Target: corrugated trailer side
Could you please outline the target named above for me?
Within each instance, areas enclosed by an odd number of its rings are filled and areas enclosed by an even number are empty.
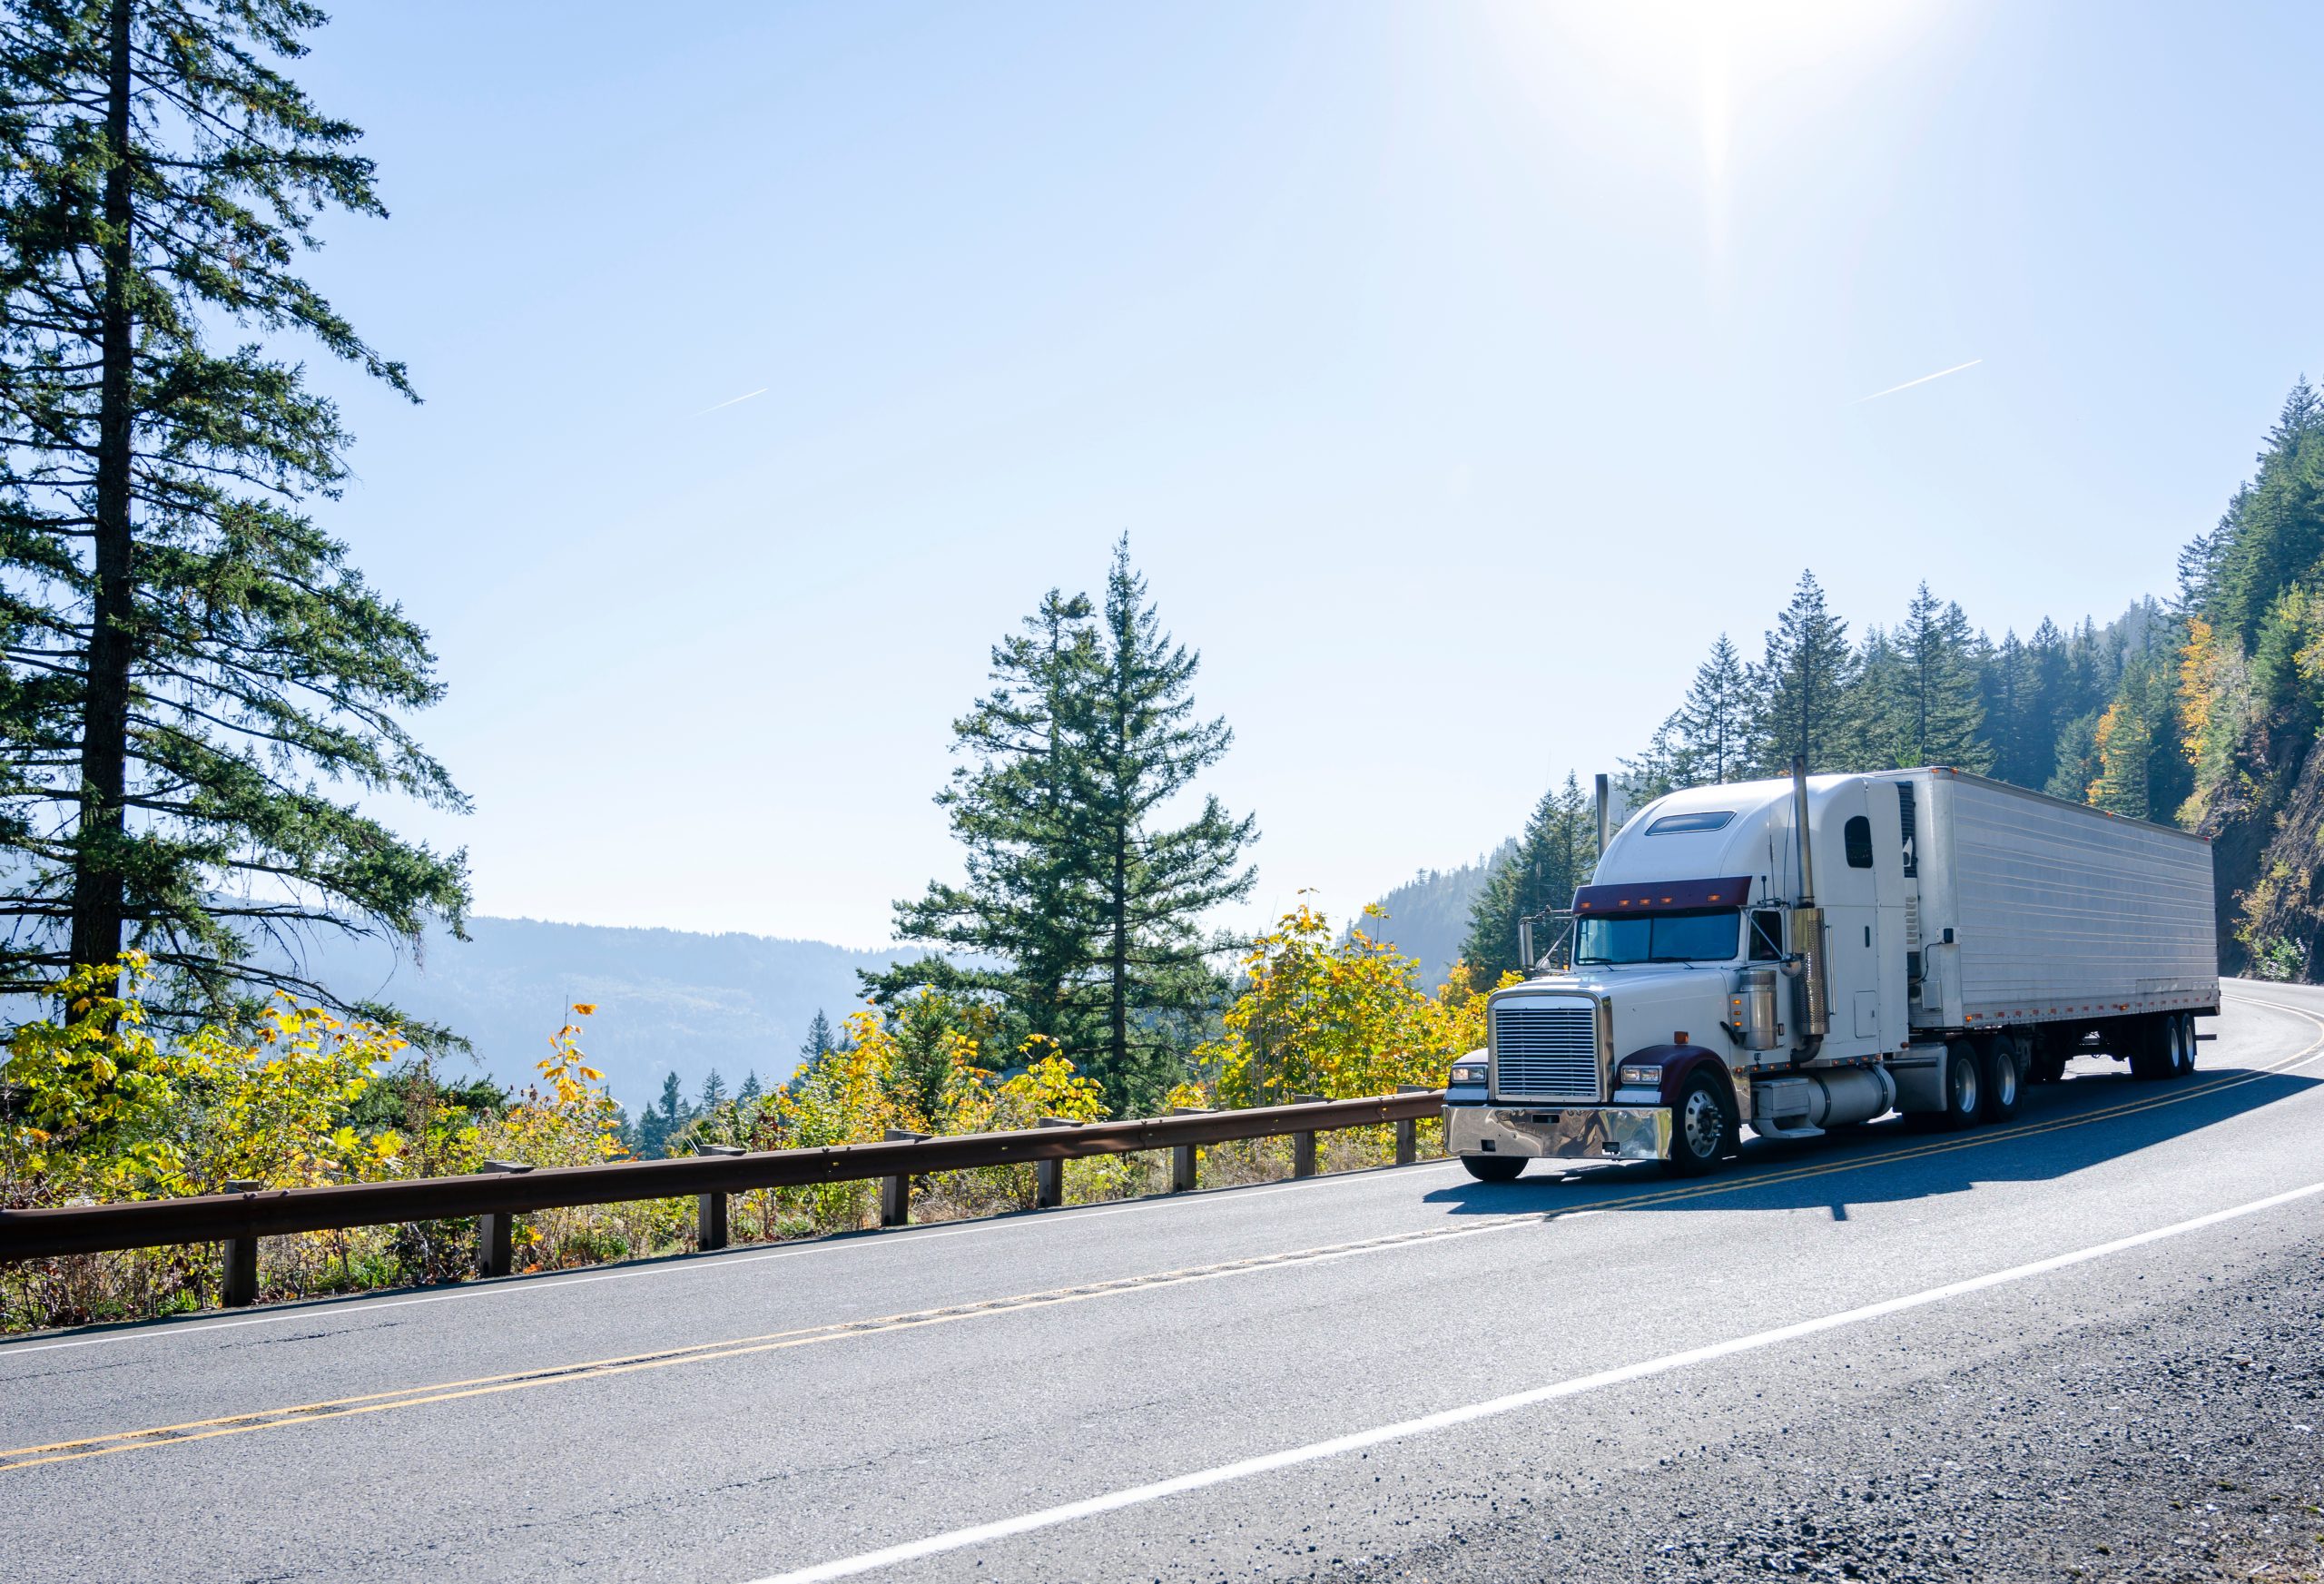
[[[1968,774],[1940,771],[1931,776],[1932,812],[1944,822],[1951,904],[1923,895],[1925,928],[1954,927],[1961,1013],[1966,1022],[2032,1023],[2101,1015],[2215,1008],[2219,1003],[2212,857],[2208,841],[2171,828],[2112,815]]]

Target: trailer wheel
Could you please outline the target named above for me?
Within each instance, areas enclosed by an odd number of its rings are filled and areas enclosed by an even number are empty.
[[[1494,1155],[1464,1155],[1460,1157],[1462,1166],[1475,1179],[1485,1182],[1504,1183],[1515,1180],[1522,1172],[1527,1162],[1524,1156],[1504,1156]]]
[[[2172,1015],[2171,1020],[2173,1077],[2190,1077],[2196,1068],[2197,1045],[2191,1013]]]
[[[1728,1155],[1739,1149],[1739,1127],[1730,1098],[1722,1093],[1708,1071],[1699,1071],[1688,1080],[1673,1106],[1670,1152],[1667,1166],[1673,1176],[1694,1176],[1713,1172]]]
[[[1979,1121],[1983,1111],[1983,1086],[1979,1057],[1963,1041],[1954,1041],[1947,1046],[1945,1081],[1945,1109],[1939,1115],[1937,1126],[1945,1130],[1961,1130],[1974,1126]]]
[[[2007,1122],[2019,1111],[2022,1097],[2016,1038],[2004,1035],[1978,1042],[1978,1076],[1982,1095],[1982,1120],[1994,1123]]]
[[[2159,1080],[2177,1076],[2178,1068],[2172,1047],[2172,1030],[2176,1018],[2170,1016],[2148,1016],[2139,1019],[2127,1042],[2131,1046],[2130,1063],[2132,1077],[2142,1080]]]

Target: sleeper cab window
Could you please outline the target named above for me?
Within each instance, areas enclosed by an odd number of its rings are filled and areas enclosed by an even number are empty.
[[[1843,832],[1844,844],[1847,866],[1854,869],[1871,869],[1874,863],[1873,848],[1869,820],[1864,816],[1854,816],[1846,822]]]
[[[1666,815],[1650,822],[1645,831],[1646,835],[1711,831],[1724,828],[1734,818],[1734,811],[1706,811],[1694,812]]]

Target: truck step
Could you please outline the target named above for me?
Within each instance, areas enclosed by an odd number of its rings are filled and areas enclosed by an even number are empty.
[[[1789,1127],[1772,1119],[1754,1120],[1752,1127],[1759,1137],[1795,1140],[1807,1140],[1826,1136],[1825,1129],[1803,1122]]]

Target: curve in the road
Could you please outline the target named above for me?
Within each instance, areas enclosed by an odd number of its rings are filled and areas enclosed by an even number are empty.
[[[0,1451],[0,1475],[8,1471],[420,1406],[955,1323],[1419,1246],[1613,1210],[1646,1209],[2003,1144],[2201,1100],[2238,1087],[2290,1073],[2324,1059],[2324,1018],[2286,1003],[2240,994],[2237,1001],[2297,1016],[2319,1030],[2307,1045],[2273,1063],[2078,1113],[1865,1152],[1841,1160],[1819,1160],[1628,1195],[1590,1205],[1480,1217],[1459,1226],[1405,1233],[992,1298],[989,1300],[468,1379],[448,1381]]]

